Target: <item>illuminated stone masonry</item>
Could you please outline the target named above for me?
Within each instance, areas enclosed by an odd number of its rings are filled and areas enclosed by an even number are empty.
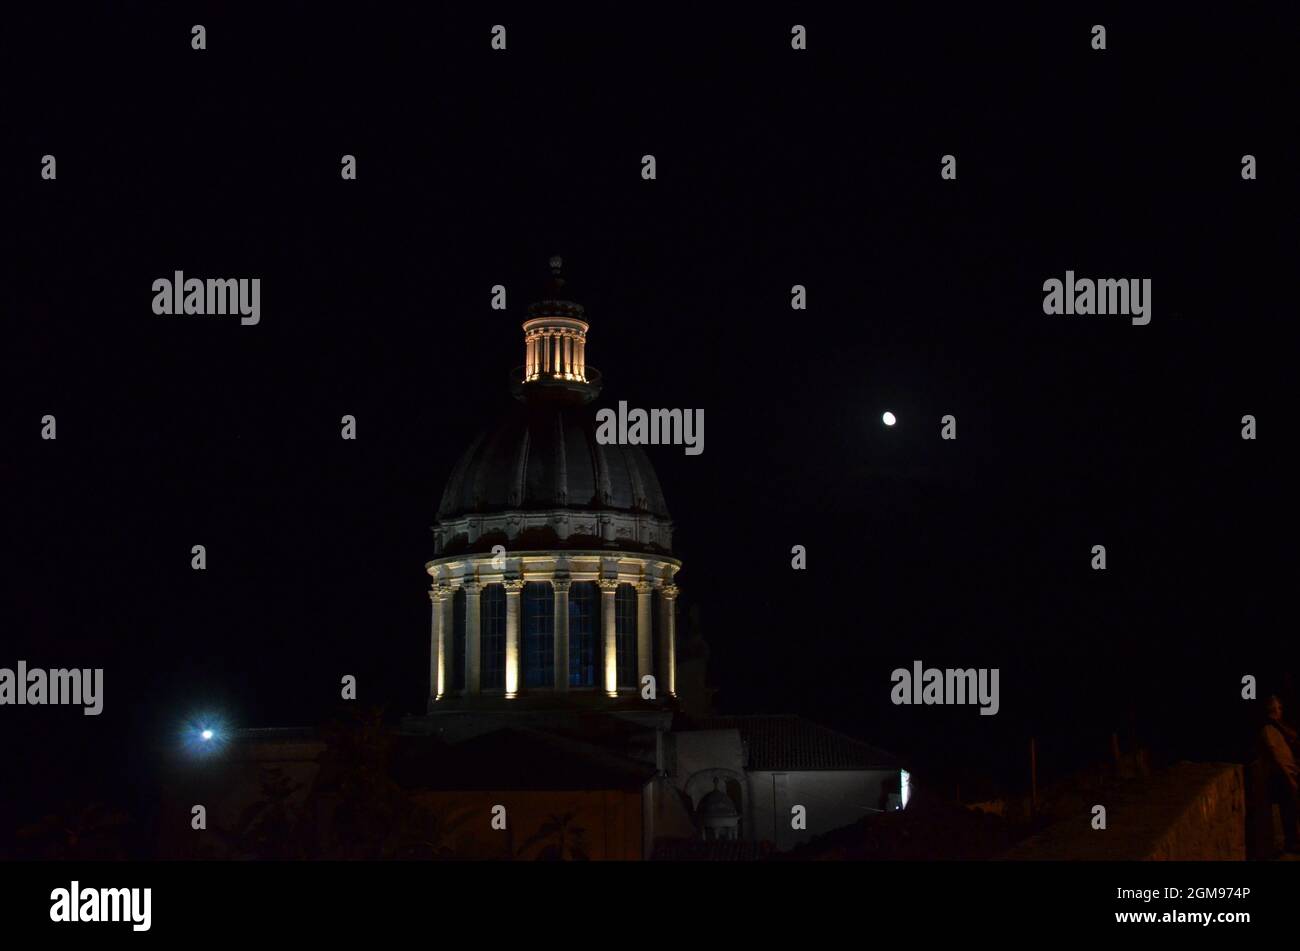
[[[560,540],[576,537],[599,539],[603,544],[619,543],[670,550],[672,531],[670,522],[651,514],[613,511],[586,512],[562,509],[540,511],[520,511],[461,516],[442,520],[434,529],[435,553],[442,553],[455,539],[462,538],[471,546],[478,544],[481,539],[502,537],[508,542],[533,529],[548,529],[554,531]]]
[[[508,700],[533,692],[556,694],[575,690],[601,691],[610,697],[641,695],[643,676],[654,675],[659,696],[675,697],[675,602],[679,590],[672,580],[682,564],[674,558],[623,552],[574,550],[452,556],[429,562],[425,568],[433,581],[429,594],[433,605],[431,631],[430,709],[448,697],[498,697]],[[520,594],[526,583],[541,582],[551,586],[554,646],[552,683],[540,686],[522,687]],[[594,582],[600,590],[600,679],[590,688],[570,686],[569,595],[573,583]],[[504,679],[501,687],[484,686],[482,677],[483,595],[493,585],[503,586],[506,595]],[[635,678],[620,675],[616,641],[616,595],[624,584],[635,594]],[[452,609],[458,590],[464,592],[463,686],[453,688],[457,623]],[[658,603],[659,657],[653,652],[654,608]]]
[[[639,445],[609,445],[597,439],[595,402],[602,389],[601,375],[586,363],[587,323],[582,305],[567,299],[560,257],[552,257],[546,298],[529,306],[524,330],[524,363],[510,377],[515,403],[471,443],[450,475],[433,525],[434,557],[425,567],[432,580],[429,712],[465,707],[526,706],[535,701],[576,706],[626,700],[661,705],[676,698],[675,611],[680,561],[672,557],[672,523],[654,467]]]

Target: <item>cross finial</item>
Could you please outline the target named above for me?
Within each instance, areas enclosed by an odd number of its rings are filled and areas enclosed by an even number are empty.
[[[550,256],[549,263],[551,274],[550,285],[552,292],[557,293],[563,288],[565,281],[561,274],[563,260],[561,256],[557,255]]]

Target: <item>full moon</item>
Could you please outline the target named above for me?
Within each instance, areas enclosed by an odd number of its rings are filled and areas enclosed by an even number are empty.
[[[213,731],[209,729],[204,729],[201,734],[202,739],[206,741],[212,739],[213,735]]]
[[[891,412],[887,411],[883,413],[882,418],[883,423],[887,426],[893,426],[896,422],[896,416]]]

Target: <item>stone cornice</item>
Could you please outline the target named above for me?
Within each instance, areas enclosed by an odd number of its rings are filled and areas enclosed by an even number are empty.
[[[682,562],[673,556],[630,549],[532,549],[507,552],[506,558],[510,560],[533,559],[545,559],[566,560],[596,558],[607,560],[623,560],[645,562],[670,566],[675,570],[681,569]],[[426,562],[426,568],[447,564],[472,562],[479,564],[492,561],[494,557],[490,551],[442,556]]]

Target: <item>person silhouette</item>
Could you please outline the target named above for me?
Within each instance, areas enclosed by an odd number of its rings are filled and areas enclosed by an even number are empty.
[[[1300,810],[1297,799],[1300,786],[1300,770],[1296,757],[1297,730],[1283,719],[1283,705],[1278,695],[1269,695],[1265,705],[1266,720],[1258,735],[1260,761],[1270,808],[1273,802],[1278,803],[1284,831],[1284,849],[1289,852],[1300,852],[1300,837],[1297,833],[1297,817]]]

